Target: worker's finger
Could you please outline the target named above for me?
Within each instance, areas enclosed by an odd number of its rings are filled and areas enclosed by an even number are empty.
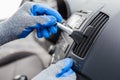
[[[49,30],[52,34],[56,34],[57,32],[57,26],[53,26],[48,28]]]
[[[46,29],[42,29],[44,30],[41,30],[43,37],[48,38],[49,38],[50,34],[50,32]]]
[[[41,31],[38,27],[36,30],[36,33],[38,38],[42,38],[43,36]]]
[[[76,73],[71,69],[70,69],[62,75],[59,77],[67,77],[74,73]]]
[[[62,16],[55,10],[49,7],[44,6],[42,5],[43,6],[36,4],[34,4],[31,8],[31,14],[35,16],[42,15],[49,15],[53,16],[58,20],[56,21],[61,22],[62,20]]]

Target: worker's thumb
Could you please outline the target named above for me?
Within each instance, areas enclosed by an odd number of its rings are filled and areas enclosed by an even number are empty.
[[[73,60],[69,58],[65,58],[67,59],[64,59],[56,63],[56,66],[61,67],[61,71],[57,74],[56,73],[56,77],[59,77],[57,78],[64,76],[68,76],[72,74],[73,73],[74,73],[71,68],[73,64]]]
[[[49,26],[54,26],[56,24],[57,21],[56,18],[54,16],[46,16],[46,15],[43,15],[43,16],[31,16],[31,21],[30,21],[31,23],[30,23],[30,26],[31,24],[36,24],[36,23],[39,24],[41,27],[40,28],[49,27]],[[32,21],[32,22],[31,21]]]

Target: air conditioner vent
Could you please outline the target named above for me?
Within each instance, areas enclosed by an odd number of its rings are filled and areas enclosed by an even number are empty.
[[[87,25],[92,27],[92,29],[87,38],[83,38],[81,42],[82,43],[76,44],[74,41],[73,46],[73,50],[72,48],[73,52],[73,53],[82,58],[84,58],[87,52],[91,46],[96,36],[104,25],[109,19],[109,16],[102,12],[101,12],[88,24],[90,25]]]

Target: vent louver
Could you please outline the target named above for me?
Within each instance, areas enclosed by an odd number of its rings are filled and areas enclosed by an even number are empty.
[[[102,12],[101,12],[88,24],[90,25],[87,25],[92,27],[92,29],[89,34],[87,38],[83,38],[81,42],[82,43],[76,44],[74,41],[73,46],[73,50],[72,48],[73,52],[73,53],[82,58],[84,58],[86,54],[93,42],[96,36],[104,25],[109,19],[109,16]]]

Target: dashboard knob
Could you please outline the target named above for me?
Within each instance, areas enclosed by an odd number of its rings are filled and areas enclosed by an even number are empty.
[[[51,56],[55,51],[56,47],[55,45],[54,45],[52,45],[50,46],[48,51]]]
[[[13,80],[28,80],[27,76],[25,75],[19,75],[15,76]]]

